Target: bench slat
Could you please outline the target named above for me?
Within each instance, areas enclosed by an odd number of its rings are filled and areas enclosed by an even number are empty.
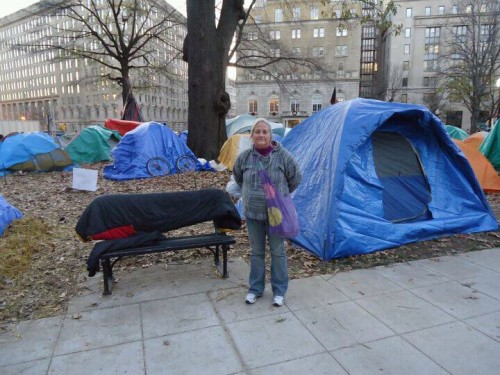
[[[112,251],[101,255],[100,259],[107,259],[115,257],[120,257],[134,255],[141,255],[166,251],[171,251],[187,249],[191,249],[214,246],[231,245],[236,243],[235,238],[221,234],[205,234],[201,235],[169,238],[159,241],[154,245],[135,248],[130,248]]]

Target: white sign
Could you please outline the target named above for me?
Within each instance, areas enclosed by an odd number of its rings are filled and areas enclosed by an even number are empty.
[[[98,171],[94,170],[79,168],[73,168],[73,184],[72,188],[74,189],[92,191],[97,191],[97,183]]]

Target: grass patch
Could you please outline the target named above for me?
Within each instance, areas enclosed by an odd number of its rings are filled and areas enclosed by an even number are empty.
[[[49,229],[46,223],[41,218],[35,218],[25,217],[12,223],[6,230],[0,240],[0,276],[12,279],[16,279],[21,274],[27,271],[30,267],[33,255],[40,249],[40,244],[46,242],[49,238]]]

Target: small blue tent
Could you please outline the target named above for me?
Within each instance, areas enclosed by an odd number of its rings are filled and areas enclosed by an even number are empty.
[[[58,146],[52,137],[45,133],[41,132],[31,132],[29,133],[20,133],[8,136],[0,145],[0,176],[11,171],[47,171],[61,169],[70,166],[72,162],[67,153]]]
[[[425,106],[383,102],[365,99],[355,99],[330,106],[300,123],[281,142],[295,157],[303,172],[303,182],[293,194],[299,216],[301,233],[292,242],[325,260],[366,253],[453,234],[497,230],[497,222],[467,160],[448,135],[443,124]]]
[[[126,180],[151,177],[172,174],[183,171],[195,171],[203,170],[203,167],[196,157],[179,136],[178,136],[168,127],[158,123],[152,122],[147,122],[141,124],[136,128],[126,133],[115,148],[111,152],[112,156],[114,160],[114,164],[105,166],[103,170],[103,174],[105,178],[113,180]]]
[[[8,203],[3,197],[4,196],[0,195],[0,236],[2,236],[5,230],[11,222],[15,221],[14,220],[22,218],[22,213],[13,206]]]

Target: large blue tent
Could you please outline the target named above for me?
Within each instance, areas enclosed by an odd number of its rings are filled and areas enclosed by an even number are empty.
[[[152,177],[171,174],[190,170],[193,171],[206,170],[185,143],[171,129],[164,125],[153,122],[147,122],[126,133],[115,148],[111,152],[112,156],[114,160],[114,164],[105,166],[103,172],[105,178],[113,180],[126,180]]]
[[[300,123],[281,142],[296,158],[304,175],[303,182],[293,194],[300,220],[300,234],[291,241],[323,259],[329,259],[366,253],[458,233],[468,233],[497,230],[497,222],[467,160],[448,135],[443,124],[425,106],[355,99],[330,106]]]

